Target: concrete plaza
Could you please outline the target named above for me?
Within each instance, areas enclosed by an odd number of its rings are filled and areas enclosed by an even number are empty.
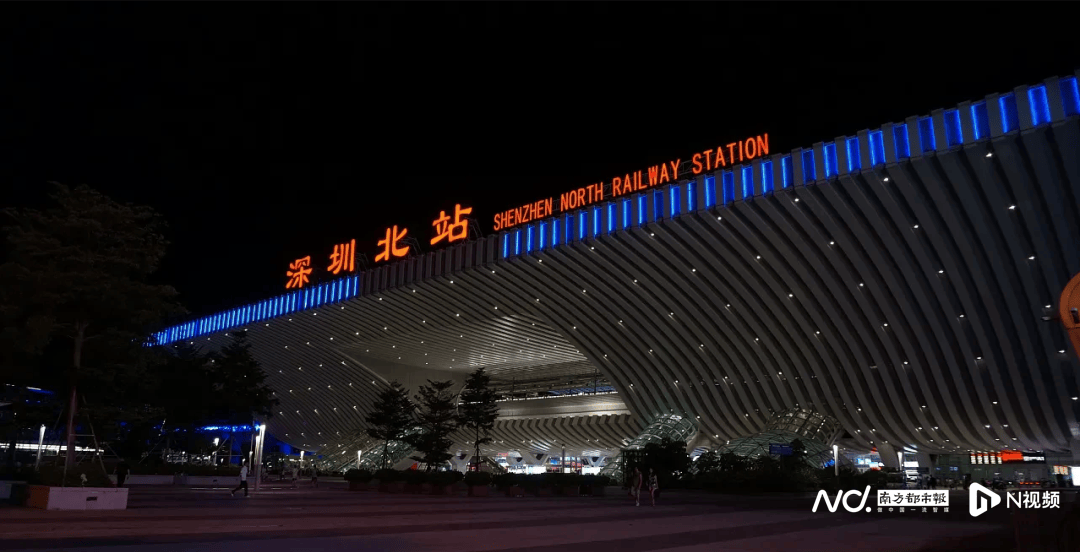
[[[127,511],[50,512],[16,507],[0,507],[0,550],[137,551],[157,552],[227,550],[235,552],[362,550],[395,551],[538,551],[576,549],[632,551],[826,551],[918,552],[972,550],[987,552],[1014,550],[1015,540],[1011,521],[1002,511],[993,511],[975,520],[968,515],[966,493],[954,493],[950,513],[829,513],[824,507],[812,514],[812,496],[771,496],[742,497],[676,490],[664,493],[656,508],[644,503],[639,507],[615,487],[607,497],[486,497],[407,495],[347,491],[342,483],[328,483],[317,489],[271,484],[249,498],[231,497],[226,489],[159,487],[132,488]]]

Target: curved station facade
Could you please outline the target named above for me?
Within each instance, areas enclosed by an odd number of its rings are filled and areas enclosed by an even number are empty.
[[[159,345],[184,340],[219,347],[235,329],[244,329],[281,405],[267,427],[276,438],[344,466],[376,447],[358,432],[378,392],[397,379],[413,390],[427,379],[463,379],[481,365],[494,377],[503,400],[488,456],[506,455],[511,466],[567,457],[593,468],[625,447],[665,433],[687,439],[688,449],[723,448],[787,426],[828,452],[835,443],[851,458],[873,452],[883,466],[958,462],[961,471],[1017,461],[1032,463],[1031,478],[1063,465],[1080,465],[1080,365],[1064,325],[1079,305],[1061,304],[1062,292],[1080,269],[1080,100],[1075,75],[1013,90],[790,152],[769,152],[767,135],[725,157],[675,162],[666,184],[635,174],[590,189],[578,209],[558,210],[562,197],[496,215],[497,234],[398,260],[163,331],[157,335]],[[464,434],[456,445],[464,455],[473,449]]]

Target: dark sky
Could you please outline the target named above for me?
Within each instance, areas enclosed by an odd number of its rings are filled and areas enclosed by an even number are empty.
[[[119,200],[151,205],[167,217],[172,245],[159,278],[178,287],[184,305],[202,315],[282,292],[287,264],[303,254],[323,260],[334,244],[356,238],[360,252],[373,259],[386,226],[400,224],[426,244],[434,217],[457,202],[471,206],[487,234],[498,211],[766,131],[774,152],[799,147],[1073,71],[1080,63],[1080,45],[1065,33],[1038,29],[1032,22],[1053,20],[1053,4],[956,3],[728,4],[523,4],[197,3],[0,4],[0,184],[2,205],[39,204],[48,180],[89,184]]]

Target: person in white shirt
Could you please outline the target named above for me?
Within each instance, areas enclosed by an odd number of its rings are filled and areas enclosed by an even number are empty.
[[[235,494],[238,490],[243,489],[245,497],[249,497],[248,490],[247,476],[248,474],[248,467],[245,463],[240,470],[240,482],[239,486],[231,491],[231,496],[235,496]]]

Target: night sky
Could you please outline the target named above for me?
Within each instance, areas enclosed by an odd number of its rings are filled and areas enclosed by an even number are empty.
[[[457,203],[472,207],[485,235],[499,211],[767,131],[774,153],[818,142],[1074,71],[1080,64],[1080,45],[1065,32],[1041,31],[1031,23],[1052,21],[1055,4],[981,3],[835,4],[432,4],[276,3],[2,4],[0,20],[0,205],[39,205],[50,181],[90,185],[117,199],[151,205],[167,218],[172,245],[158,278],[177,287],[185,306],[199,316],[283,292],[289,261],[306,255],[323,264],[335,244],[356,238],[359,251],[373,260],[386,227],[397,223],[426,245],[434,218]]]

